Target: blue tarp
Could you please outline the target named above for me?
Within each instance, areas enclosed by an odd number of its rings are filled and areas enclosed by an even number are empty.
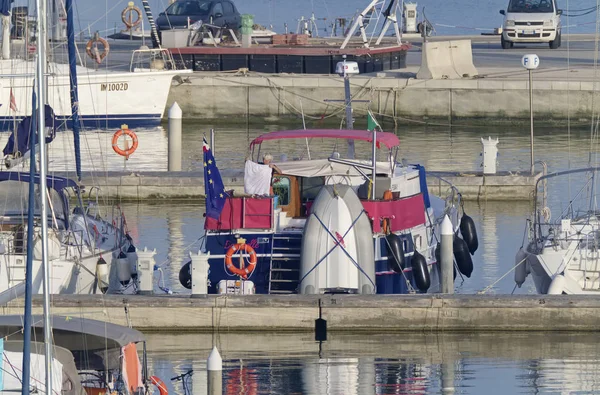
[[[15,1],[13,0],[0,0],[0,13],[4,15],[8,16],[12,7],[11,4]]]
[[[21,121],[16,131],[12,133],[3,151],[4,156],[15,153],[15,132],[17,137],[17,144],[16,151],[21,153],[21,156],[25,155],[30,149],[29,135],[32,121],[32,117],[28,116]],[[55,136],[58,123],[53,110],[49,105],[45,105],[45,123],[48,128],[51,128],[51,133],[46,136],[46,143],[52,142]]]

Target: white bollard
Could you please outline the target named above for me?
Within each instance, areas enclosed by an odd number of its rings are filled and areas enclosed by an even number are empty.
[[[451,220],[446,214],[441,225],[441,244],[440,265],[441,293],[454,294],[454,274],[453,243],[454,234]]]
[[[222,359],[218,350],[215,345],[210,354],[207,362],[208,378],[208,395],[222,395]]]
[[[210,252],[204,253],[200,250],[197,255],[190,252],[191,264],[192,290],[192,297],[205,297],[208,293],[208,275],[209,265],[208,260],[210,256]]]
[[[140,289],[139,293],[143,295],[148,295],[153,294],[154,285],[153,282],[153,275],[154,271],[156,250],[149,250],[145,247],[143,251],[137,251],[137,275]]]
[[[168,117],[168,171],[181,171],[182,169],[182,111],[176,101],[169,110]]]
[[[483,153],[482,151],[483,161],[482,165],[483,167],[483,174],[496,174],[497,161],[498,151],[497,144],[499,143],[499,139],[493,140],[489,136],[487,140],[481,138],[481,142],[483,146]]]

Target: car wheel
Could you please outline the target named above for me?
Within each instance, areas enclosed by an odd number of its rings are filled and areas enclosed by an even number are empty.
[[[505,40],[503,36],[501,36],[501,45],[503,49],[508,49],[512,48],[513,44],[512,42],[508,41]]]

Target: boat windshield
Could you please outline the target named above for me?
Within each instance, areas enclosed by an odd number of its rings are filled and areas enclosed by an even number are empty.
[[[508,13],[549,13],[554,12],[553,0],[511,0],[508,7]]]
[[[208,14],[212,4],[212,1],[191,0],[178,0],[170,6],[165,11],[166,15],[179,16],[200,15],[204,15]]]
[[[19,181],[8,180],[0,183],[0,211],[3,216],[11,217],[18,216],[27,216],[28,210],[28,199],[29,187],[28,183]],[[65,216],[62,196],[55,189],[49,189],[50,205],[57,219],[65,219]],[[38,216],[41,215],[41,209],[39,196],[36,191],[35,210],[34,214]]]

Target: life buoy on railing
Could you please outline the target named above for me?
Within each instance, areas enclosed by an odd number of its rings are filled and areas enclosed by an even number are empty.
[[[86,45],[86,52],[89,57],[95,60],[99,65],[104,58],[108,55],[110,49],[110,45],[104,38],[96,36],[88,41]],[[98,46],[93,44],[101,44],[103,47],[102,53],[98,51]]]
[[[156,376],[150,376],[150,378],[149,378],[151,383],[156,386],[159,391],[160,395],[168,395],[168,390],[166,385],[165,384],[161,379]]]
[[[225,264],[227,268],[230,272],[243,278],[243,279],[247,279],[249,275],[253,272],[256,266],[257,262],[257,256],[255,250],[249,245],[245,244],[245,240],[241,238],[237,240],[237,244],[233,245],[227,250],[225,260]],[[243,264],[239,268],[234,265],[232,259],[233,255],[238,251],[249,254],[248,264],[245,268]]]
[[[140,24],[142,20],[141,12],[139,8],[135,6],[133,2],[129,2],[127,7],[122,11],[121,17],[123,22],[127,28],[130,29]],[[137,14],[137,19],[132,20],[133,13]],[[129,18],[127,17],[129,13]]]
[[[138,146],[138,140],[137,136],[134,132],[129,129],[127,125],[122,125],[120,129],[113,135],[112,142],[112,147],[115,152],[120,155],[125,157],[127,159],[135,152]],[[119,138],[124,135],[126,135],[130,137],[132,141],[132,146],[125,149],[119,148],[118,142]]]

